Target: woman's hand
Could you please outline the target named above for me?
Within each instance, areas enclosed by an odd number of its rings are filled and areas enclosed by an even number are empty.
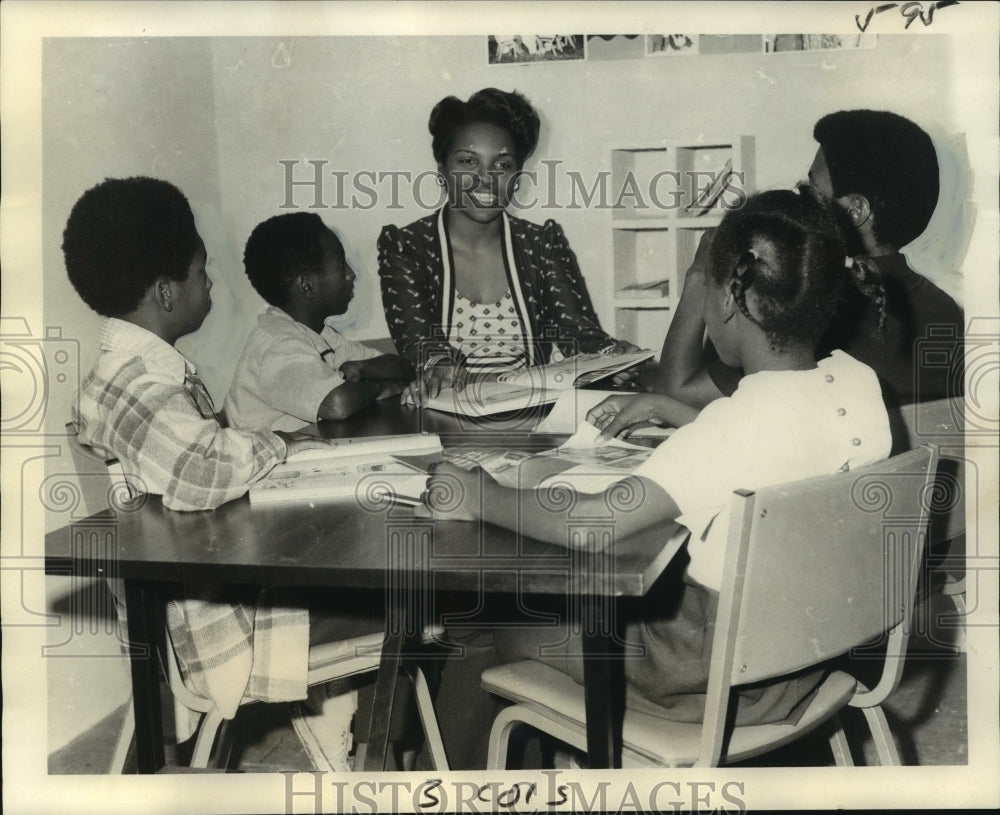
[[[614,374],[611,378],[612,384],[616,387],[626,389],[633,389],[644,373],[645,363],[640,363]],[[637,352],[643,350],[627,340],[617,339],[612,346],[604,349],[604,353],[614,356]]]
[[[378,382],[379,390],[376,400],[381,400],[402,394],[409,385],[409,383],[396,380],[383,380]]]
[[[481,480],[485,473],[479,468],[468,471],[447,462],[441,462],[431,466],[431,474],[424,497],[424,504],[434,517],[452,520],[462,520],[473,521],[481,518]]]
[[[605,352],[611,355],[620,355],[637,352],[642,350],[641,348],[626,340],[620,339],[615,339],[613,345],[605,349]]]
[[[426,370],[418,371],[417,378],[408,385],[402,392],[402,404],[409,404],[422,405],[426,399],[437,397],[442,389],[451,387],[459,391],[465,387],[467,376],[464,367],[458,363],[443,359]]]
[[[673,411],[676,401],[669,397],[657,394],[642,394],[634,396],[610,396],[589,411],[586,418],[588,422],[601,430],[600,438],[605,439],[626,435],[637,427],[651,424],[661,426],[673,423]]]

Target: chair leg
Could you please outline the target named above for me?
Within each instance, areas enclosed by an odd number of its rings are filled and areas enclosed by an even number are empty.
[[[831,719],[833,730],[829,738],[830,747],[833,755],[836,766],[855,766],[839,713],[835,713]]]
[[[208,767],[213,745],[219,729],[223,722],[223,718],[217,710],[213,709],[204,716],[200,725],[190,764],[191,768],[204,769]]]
[[[941,590],[942,595],[950,597],[955,607],[955,616],[947,615],[947,620],[958,620],[955,647],[956,652],[963,654],[967,653],[966,631],[967,609],[965,601],[966,585],[966,577],[947,579]]]
[[[129,698],[120,730],[116,741],[109,771],[110,774],[117,775],[123,773],[128,753],[133,741],[134,733],[134,710],[131,698]]]
[[[882,766],[901,766],[901,761],[885,716],[880,706],[862,708],[872,735],[879,761]]]
[[[422,724],[426,742],[436,769],[440,771],[447,771],[449,767],[446,754],[424,672],[418,667],[413,670],[411,677],[414,689],[418,711]]]
[[[232,769],[236,752],[236,746],[238,739],[237,732],[238,728],[237,719],[223,721],[219,731],[219,735],[215,752],[214,763],[216,769],[226,772]]]
[[[495,719],[490,732],[486,770],[502,770],[506,769],[510,735],[514,727],[522,721],[517,715],[517,706],[511,706],[501,711]]]

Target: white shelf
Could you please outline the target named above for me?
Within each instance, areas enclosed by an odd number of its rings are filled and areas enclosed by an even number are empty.
[[[694,257],[704,231],[718,226],[727,208],[739,205],[754,188],[754,137],[741,135],[718,139],[664,140],[658,143],[611,147],[612,199],[622,205],[612,210],[610,235],[613,265],[612,296],[617,337],[659,351],[681,292],[685,274]],[[667,294],[662,297],[628,297],[624,288],[652,283],[667,280]],[[685,209],[709,190],[720,192],[707,211],[694,216]],[[716,183],[721,172],[727,173],[727,184]]]

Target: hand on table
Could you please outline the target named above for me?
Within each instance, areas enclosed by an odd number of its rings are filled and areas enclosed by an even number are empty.
[[[425,511],[416,514],[451,520],[462,520],[473,521],[481,518],[481,479],[484,472],[479,468],[469,471],[447,462],[441,462],[432,466],[431,473],[423,498]]]
[[[641,394],[634,396],[610,396],[588,411],[586,418],[588,422],[602,431],[599,438],[606,439],[628,435],[633,430],[640,426],[651,424],[659,426],[670,424],[670,406],[676,401],[658,394]]]
[[[352,360],[346,362],[341,365],[339,370],[345,381],[354,382],[361,382],[364,378],[364,362],[359,360]]]
[[[306,433],[298,431],[275,431],[275,433],[286,442],[286,459],[297,453],[312,449],[321,449],[330,446],[330,442],[326,439]]]
[[[380,400],[388,398],[402,394],[408,387],[410,383],[397,380],[383,380],[379,383],[380,389],[376,398]]]
[[[418,371],[417,378],[402,390],[402,404],[409,404],[422,405],[426,399],[438,396],[441,390],[450,387],[458,391],[464,390],[468,376],[465,368],[458,363],[450,361],[442,361],[423,371]]]

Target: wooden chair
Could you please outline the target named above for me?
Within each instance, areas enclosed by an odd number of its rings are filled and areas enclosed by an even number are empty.
[[[928,446],[858,470],[760,490],[735,492],[710,668],[704,724],[687,724],[626,709],[621,735],[623,767],[673,766],[716,766],[748,759],[795,740],[825,722],[832,721],[831,748],[838,766],[854,763],[838,715],[843,706],[861,707],[873,734],[880,763],[898,765],[900,760],[880,704],[895,690],[902,672],[917,582],[921,570],[928,514],[927,502],[936,468],[937,449]],[[483,688],[516,703],[499,714],[491,731],[488,769],[504,768],[510,731],[522,721],[582,750],[586,749],[584,689],[564,673],[532,659],[484,671]],[[728,723],[732,689],[824,664],[860,645],[885,637],[887,651],[878,683],[871,691],[848,673],[832,669],[797,723],[734,727]]]
[[[311,686],[378,670],[384,633],[378,632],[369,635],[309,646],[307,685]],[[207,768],[212,757],[213,749],[225,721],[212,701],[191,692],[184,683],[179,663],[170,642],[169,630],[165,632],[157,652],[166,683],[172,694],[184,707],[201,715],[189,766],[195,769]],[[116,459],[104,460],[92,449],[78,441],[76,425],[69,422],[66,426],[68,444],[78,472],[91,472],[96,462],[107,469],[111,488],[108,494],[123,502],[137,495],[128,481],[123,465]],[[448,770],[448,765],[425,675],[418,666],[410,674],[417,707],[430,755],[437,770]],[[116,775],[123,772],[134,734],[134,711],[130,703],[115,743],[109,772]],[[109,581],[109,589],[116,598],[124,596],[124,592]],[[224,767],[229,756],[223,755],[217,759],[217,766]],[[224,738],[218,738],[219,745],[226,743]]]

